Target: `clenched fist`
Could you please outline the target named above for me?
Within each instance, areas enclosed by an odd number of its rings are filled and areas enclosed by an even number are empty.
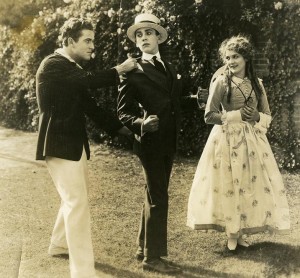
[[[130,57],[121,64],[115,67],[115,68],[118,72],[119,75],[121,75],[130,71],[136,68],[137,68],[137,60],[134,58]]]

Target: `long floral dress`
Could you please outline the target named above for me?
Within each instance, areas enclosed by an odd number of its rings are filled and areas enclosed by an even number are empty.
[[[232,92],[230,104],[227,100],[225,77],[221,74],[211,86],[205,113],[205,122],[215,124],[208,139],[196,170],[188,202],[187,225],[193,229],[205,230],[210,229],[225,231],[228,237],[237,237],[242,235],[266,231],[275,232],[287,232],[290,227],[289,210],[283,180],[266,136],[266,133],[271,121],[270,111],[265,91],[260,80],[264,93],[258,101],[252,88],[250,80],[246,78],[241,82],[232,84]],[[260,121],[251,123],[242,121],[239,109],[245,105],[245,101],[251,93],[252,103],[258,109],[260,116]]]

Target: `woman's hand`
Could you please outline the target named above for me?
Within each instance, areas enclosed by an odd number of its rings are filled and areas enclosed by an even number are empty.
[[[260,118],[260,116],[258,110],[255,108],[247,105],[240,109],[241,115],[243,121],[254,122],[252,121],[259,122]]]

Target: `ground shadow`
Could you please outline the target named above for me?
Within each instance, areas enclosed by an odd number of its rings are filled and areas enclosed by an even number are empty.
[[[137,273],[131,272],[132,271],[117,268],[108,264],[97,262],[95,262],[95,268],[100,271],[117,278],[126,278],[124,277],[133,278],[143,278],[146,277]]]
[[[175,275],[166,275],[155,273],[159,277],[163,277],[186,278],[202,278],[206,277],[221,278],[240,278],[247,277],[240,274],[237,275],[233,274],[228,274],[205,269],[201,267],[193,267],[180,264],[170,263],[173,265],[182,268],[182,273]],[[133,272],[129,271],[130,270],[119,269],[110,265],[103,263],[96,262],[95,267],[96,269],[103,272],[116,278],[139,278],[150,277],[154,274],[148,271],[143,275]]]
[[[265,265],[266,273],[264,273],[264,277],[290,277],[294,274],[300,273],[300,247],[287,244],[278,243],[270,242],[262,242],[260,243],[254,244],[246,248],[238,248],[232,256],[236,256],[239,260],[251,260],[255,262],[264,263]],[[224,253],[218,253],[224,256]]]
[[[270,269],[276,277],[280,276],[287,277],[295,273],[300,273],[300,246],[294,246],[286,244],[277,243],[269,242],[262,242],[264,243],[259,243],[249,247],[249,249],[245,255],[243,253],[241,257],[242,259],[244,255],[247,259],[250,254],[250,259],[254,261],[261,261],[265,263]]]

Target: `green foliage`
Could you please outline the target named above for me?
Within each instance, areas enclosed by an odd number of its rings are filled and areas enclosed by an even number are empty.
[[[266,0],[201,0],[146,0],[142,1],[100,0],[77,0],[69,1],[31,0],[29,6],[18,0],[18,8],[26,11],[33,4],[40,9],[33,16],[28,14],[25,22],[16,17],[13,24],[6,15],[1,22],[9,27],[0,26],[0,62],[3,66],[0,72],[0,80],[2,84],[0,91],[0,119],[10,126],[32,130],[37,128],[37,111],[34,76],[37,68],[42,59],[58,47],[57,40],[60,26],[68,17],[77,16],[90,18],[96,26],[96,57],[86,67],[95,68],[109,68],[126,59],[128,55],[141,55],[133,43],[127,39],[126,30],[133,23],[135,15],[141,12],[152,12],[161,18],[162,25],[169,31],[169,40],[161,46],[160,52],[173,63],[184,82],[184,95],[194,94],[198,87],[207,88],[214,72],[222,65],[217,56],[217,50],[222,40],[232,35],[242,33],[250,36],[257,47],[263,40],[268,42],[262,52],[269,60],[270,75],[263,80],[268,93],[271,110],[276,115],[270,130],[269,136],[281,167],[293,169],[299,167],[299,159],[296,159],[295,152],[298,147],[295,132],[293,128],[293,100],[298,89],[293,81],[299,78],[298,48],[299,36],[299,4],[288,4]],[[200,155],[211,128],[203,122],[203,111],[198,109],[194,101],[190,101],[184,108],[182,129],[179,141],[180,153],[187,155]],[[116,87],[91,92],[102,107],[115,111],[117,92]],[[97,131],[91,123],[89,127],[91,137],[99,141],[107,141],[116,145],[126,145],[123,141],[113,142],[102,132]],[[35,7],[30,12],[37,11]]]
[[[299,62],[299,47],[300,35],[298,30],[300,23],[300,9],[299,5],[299,4],[284,5],[281,10],[276,10],[272,19],[272,28],[264,30],[269,38],[269,42],[266,48],[270,61],[270,73],[268,83],[268,88],[271,95],[269,96],[271,104],[271,109],[276,116],[273,121],[270,131],[270,135],[271,141],[275,147],[275,150],[279,149],[284,155],[280,155],[277,160],[281,166],[291,169],[298,168],[300,164],[299,158],[296,160],[295,150],[299,149],[299,138],[296,137],[293,118],[294,116],[294,104],[295,94],[300,91],[299,85],[295,81],[299,80],[300,67]]]

